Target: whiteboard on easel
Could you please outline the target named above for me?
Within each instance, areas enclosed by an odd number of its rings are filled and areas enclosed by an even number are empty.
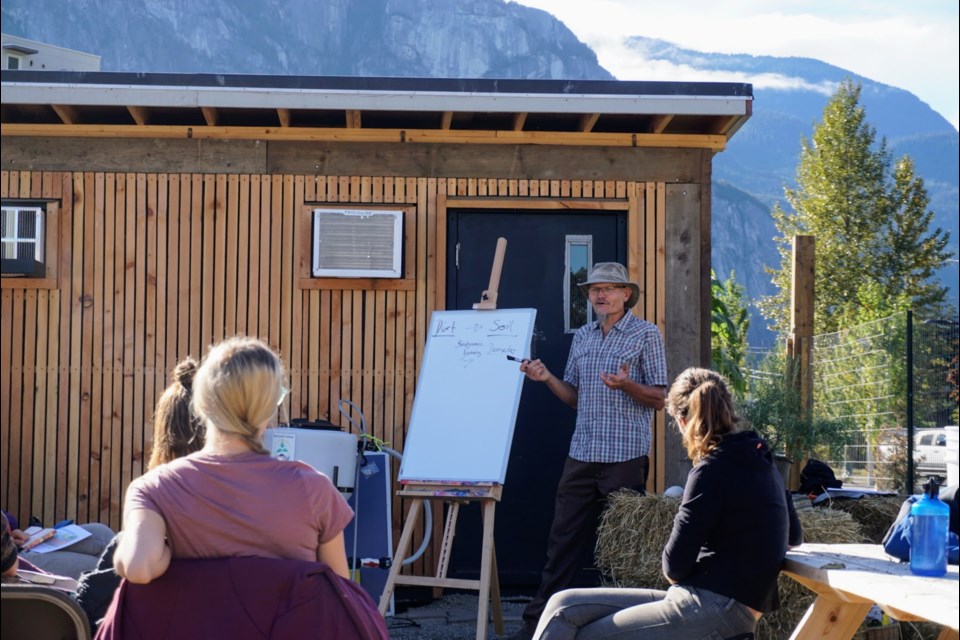
[[[435,311],[432,316],[398,478],[403,482],[504,482],[524,378],[518,362],[509,360],[507,356],[528,358],[536,313],[536,309],[495,309],[491,310]]]

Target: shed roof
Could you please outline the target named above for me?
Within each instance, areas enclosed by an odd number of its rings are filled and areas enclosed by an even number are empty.
[[[459,79],[375,77],[336,77],[90,72],[3,71],[0,116],[4,135],[170,137],[403,142],[510,144],[554,144],[709,148],[718,152],[752,114],[752,85],[740,83]]]

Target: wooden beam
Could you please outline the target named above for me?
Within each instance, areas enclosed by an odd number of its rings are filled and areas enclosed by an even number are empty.
[[[587,133],[591,132],[600,116],[599,112],[592,114],[585,114],[581,115],[579,123],[579,130],[582,132]]]
[[[534,210],[617,211],[627,210],[630,204],[625,200],[609,200],[599,201],[593,200],[521,198],[517,199],[505,198],[464,199],[454,198],[448,198],[446,203],[448,207],[458,207],[476,209],[521,209]]]
[[[673,115],[658,115],[653,118],[650,124],[649,133],[660,134],[665,130],[674,117]]]
[[[149,108],[144,107],[129,105],[128,104],[127,109],[137,125],[144,125],[148,124],[149,118]]]
[[[346,110],[346,128],[351,129],[358,129],[362,127],[361,114],[360,110]]]
[[[738,120],[740,116],[728,116],[724,117],[716,117],[708,130],[710,134],[725,135]]]
[[[509,145],[518,144],[547,145],[706,149],[717,152],[726,149],[726,136],[695,134],[652,134],[559,132],[537,131],[441,130],[361,129],[294,127],[262,127],[155,125],[98,125],[20,124],[7,123],[2,130],[5,136],[165,138],[300,141],[378,142],[404,142],[408,143]]]
[[[441,120],[441,124],[440,128],[443,130],[449,130],[451,127],[453,116],[453,112],[447,111],[442,113]]]
[[[205,106],[201,107],[201,108],[205,121],[208,126],[216,126],[218,122],[219,116],[218,110],[214,107]]]
[[[68,105],[51,105],[51,107],[61,119],[64,124],[69,125],[77,124],[79,119],[75,107]]]
[[[523,131],[525,123],[527,117],[527,113],[523,112],[514,114],[512,127],[513,131]]]
[[[277,111],[278,118],[281,127],[286,128],[291,126],[291,113],[290,109],[282,108],[278,108]]]

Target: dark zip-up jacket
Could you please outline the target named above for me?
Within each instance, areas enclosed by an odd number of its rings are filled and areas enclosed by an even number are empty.
[[[673,582],[707,590],[730,597],[758,611],[765,612],[776,609],[778,605],[776,582],[788,545],[795,546],[802,542],[802,530],[791,499],[773,462],[773,456],[762,439],[753,431],[743,431],[726,436],[717,448],[690,471],[673,530],[662,555],[663,573]]]

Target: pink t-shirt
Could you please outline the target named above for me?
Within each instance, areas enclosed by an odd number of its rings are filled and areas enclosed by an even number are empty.
[[[198,452],[157,467],[131,483],[126,496],[125,513],[141,508],[157,512],[166,522],[168,543],[174,559],[250,556],[317,561],[317,546],[334,538],[346,527],[354,513],[328,477],[302,462],[276,460],[268,455],[251,452],[233,456],[219,456]]]

